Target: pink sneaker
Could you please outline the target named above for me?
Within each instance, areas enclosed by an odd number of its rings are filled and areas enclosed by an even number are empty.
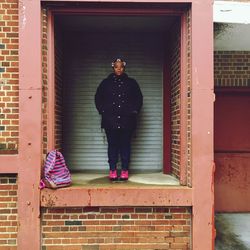
[[[121,172],[120,179],[123,180],[128,180],[128,176],[129,178],[128,174],[128,170],[122,170]]]
[[[117,171],[115,170],[110,170],[109,175],[109,179],[112,180],[116,180],[117,178]]]

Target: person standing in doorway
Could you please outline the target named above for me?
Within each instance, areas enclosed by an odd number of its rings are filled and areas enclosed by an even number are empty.
[[[127,76],[125,70],[126,62],[118,57],[112,63],[113,72],[101,82],[97,89],[95,96],[95,104],[99,113],[102,117],[101,126],[105,131],[108,143],[108,160],[110,169],[109,174],[110,180],[127,180],[129,176],[128,169],[129,171],[129,166],[131,150],[131,141],[133,133],[136,128],[137,117],[141,109],[143,102],[143,97],[139,86],[136,80]],[[121,161],[121,173],[119,178],[117,172],[117,163],[120,155]]]

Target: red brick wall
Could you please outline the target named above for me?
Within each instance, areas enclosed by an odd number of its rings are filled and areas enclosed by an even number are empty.
[[[63,250],[102,249],[168,249],[183,250],[191,249],[190,245],[191,239],[191,214],[190,208],[174,207],[93,207],[88,207],[84,208],[46,208],[42,209],[42,242],[43,250]]]
[[[48,123],[48,47],[47,40],[48,42],[48,37],[47,30],[48,32],[47,25],[47,11],[43,7],[42,12],[42,62],[42,121],[43,129],[42,127],[43,135],[43,153],[45,154],[47,153],[47,149]]]
[[[180,119],[181,99],[180,95],[181,89],[180,83],[181,77],[181,63],[180,59],[181,49],[181,40],[180,22],[178,21],[173,27],[170,32],[171,37],[170,42],[170,59],[171,67],[170,71],[171,87],[171,127],[172,139],[171,150],[171,158],[172,174],[179,178],[180,178],[180,145],[181,141],[180,134]],[[182,118],[187,119],[186,128],[186,152],[187,162],[185,163],[187,168],[187,185],[190,186],[192,185],[192,176],[191,153],[191,11],[189,10],[186,16],[186,36],[185,38],[187,51],[186,52],[186,82],[183,83],[186,84],[186,92],[184,98],[188,98],[186,100],[187,105],[186,116]]]
[[[0,250],[7,250],[17,249],[17,184],[17,180],[16,175],[0,175]]]
[[[18,0],[0,0],[0,153],[16,153],[18,148],[18,106],[19,108],[18,99],[18,4]]]
[[[186,32],[186,46],[187,50],[186,59],[187,73],[186,71],[187,76],[186,80],[187,88],[187,92],[186,96],[187,100],[187,135],[186,133],[187,139],[187,147],[186,145],[187,153],[186,151],[187,159],[187,184],[190,188],[192,185],[192,174],[191,149],[191,128],[192,130],[191,123],[191,114],[192,116],[191,109],[191,103],[192,99],[191,94],[192,94],[191,89],[191,83],[192,85],[191,78],[191,70],[192,72],[191,63],[191,11],[190,9],[187,13],[186,18],[186,25],[187,23]]]
[[[172,174],[179,178],[180,176],[180,22],[178,21],[173,27],[170,32],[171,37],[170,44],[170,70],[171,92],[171,131],[172,135],[171,150],[171,160]]]
[[[250,87],[250,51],[214,51],[214,82],[216,87]]]
[[[62,80],[63,66],[62,43],[62,38],[59,31],[59,27],[55,26],[55,35],[54,40],[55,44],[54,48],[55,54],[55,91],[55,107],[54,105],[55,113],[55,125],[54,129],[55,135],[55,148],[62,151],[62,95],[63,97],[62,88]],[[49,106],[48,100],[49,96],[48,87],[49,84],[48,79],[48,26],[47,9],[43,7],[42,16],[42,69],[43,91],[43,101],[42,105],[43,109],[43,151],[45,155],[48,151],[48,104]]]

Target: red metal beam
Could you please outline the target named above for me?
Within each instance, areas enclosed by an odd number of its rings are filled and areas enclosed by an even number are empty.
[[[42,85],[41,74],[41,6],[40,1],[20,0],[19,3],[19,88],[19,119],[20,123],[19,127],[20,135],[19,151],[18,188],[18,223],[17,248],[21,250],[36,250],[40,249],[40,193],[39,186],[42,151]]]
[[[149,187],[151,188],[140,187],[140,186],[131,188],[127,187],[115,187],[110,187],[98,188],[78,187],[74,187],[55,190],[47,189],[42,190],[41,195],[41,207],[73,207],[96,206],[168,206],[192,206],[192,189],[185,187]]]
[[[213,78],[213,16],[212,14],[213,0],[204,0],[202,1],[194,1],[192,4],[192,13],[191,17],[192,23],[192,70],[192,141],[192,176],[193,198],[193,250],[209,250],[213,249],[213,207],[214,201],[213,178],[213,172],[214,166],[213,161],[213,104],[214,100],[213,85],[214,87]]]

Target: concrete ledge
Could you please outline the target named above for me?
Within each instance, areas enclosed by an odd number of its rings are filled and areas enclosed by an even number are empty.
[[[142,186],[126,186],[114,185],[107,187],[107,186],[95,188],[96,187],[71,187],[54,190],[48,189],[43,189],[41,192],[41,207],[73,207],[96,206],[192,206],[192,189],[187,187],[159,186],[152,186],[148,187]]]

